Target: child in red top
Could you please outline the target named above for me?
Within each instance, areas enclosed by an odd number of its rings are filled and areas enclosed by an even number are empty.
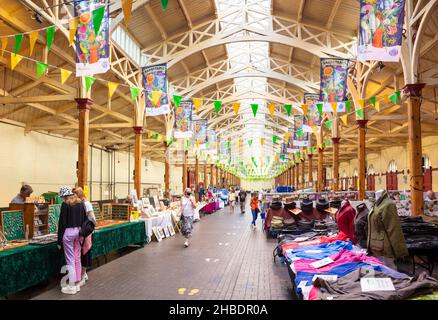
[[[251,226],[254,228],[256,227],[255,222],[256,222],[259,210],[259,206],[258,195],[255,193],[254,192],[251,196],[251,200],[250,205],[253,218]]]

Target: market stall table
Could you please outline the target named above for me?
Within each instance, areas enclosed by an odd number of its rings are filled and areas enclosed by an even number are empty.
[[[14,249],[4,251],[0,251],[0,297],[8,296],[35,285],[59,274],[62,266],[64,265],[64,256],[62,251],[58,250],[56,242],[45,245],[30,245]],[[126,247],[135,244],[143,246],[146,242],[144,221],[130,222],[96,230],[93,236],[93,240],[92,255],[93,259],[107,254],[112,251]]]
[[[172,213],[170,212],[165,212],[158,216],[149,218],[140,218],[140,220],[144,222],[144,226],[146,241],[147,243],[151,242],[152,234],[153,236],[153,230],[152,232],[153,227],[160,227],[165,228],[169,225],[173,225],[172,218]]]

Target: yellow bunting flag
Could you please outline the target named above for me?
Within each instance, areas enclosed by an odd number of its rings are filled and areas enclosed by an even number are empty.
[[[347,116],[349,115],[344,115],[340,117],[342,121],[346,126],[347,124]]]
[[[301,107],[302,111],[303,111],[303,115],[306,116],[307,114],[308,109],[308,105],[307,104],[303,104]]]
[[[303,153],[304,156],[307,155],[307,149],[305,149],[304,148]]]
[[[312,129],[314,134],[317,135],[317,126],[313,126]]]
[[[61,68],[60,73],[61,71],[61,84],[64,84],[68,78],[69,78],[72,73],[71,71],[67,70]]]
[[[385,102],[386,103],[390,103],[390,99],[388,94],[385,94],[383,97],[383,98]]]
[[[260,138],[260,143],[263,147],[265,140],[265,138]]]
[[[362,110],[364,107],[365,101],[363,99],[359,99],[358,101],[361,108]]]
[[[285,140],[285,143],[287,143],[289,139],[290,135],[289,131],[288,133],[287,131],[284,136]]]
[[[15,55],[16,54],[11,54],[11,70],[15,70],[14,69],[23,58],[23,56],[17,54]]]
[[[202,99],[200,98],[193,98],[193,100],[192,98],[193,102],[196,112],[199,112],[199,110],[202,104]]]
[[[375,110],[376,108],[377,112],[380,112],[380,101],[376,101],[375,106]]]
[[[29,35],[30,47],[30,55],[32,55],[36,41],[38,37],[38,31],[32,31],[32,33],[31,31]]]
[[[236,102],[234,103],[233,104],[233,108],[236,115],[238,114],[240,107],[240,103]]]
[[[111,82],[109,80],[108,85],[108,98],[111,98],[119,85],[119,83]]]
[[[279,156],[277,155],[275,155],[275,162],[278,162],[279,158]]]
[[[337,104],[338,103],[334,102],[332,104],[331,102],[331,106],[334,114],[335,113],[336,115],[337,111]]]
[[[6,37],[2,38],[1,39],[2,44],[1,51],[1,55],[3,58],[4,52],[5,48],[6,49],[8,41],[8,38]]]
[[[196,146],[199,146],[200,141],[198,140],[196,140]]]
[[[157,106],[157,105],[160,100],[162,93],[161,91],[152,91],[152,101],[155,106]]]
[[[124,22],[127,27],[131,16],[133,0],[121,0],[122,7],[124,18]]]
[[[78,28],[78,17],[72,18],[74,19],[69,20],[69,40],[70,46],[72,46],[74,41],[75,36],[77,28]]]
[[[270,103],[268,107],[269,111],[272,117],[274,115],[275,109],[275,104],[271,103]]]

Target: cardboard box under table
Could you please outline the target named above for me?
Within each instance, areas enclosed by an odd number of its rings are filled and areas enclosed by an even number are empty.
[[[43,245],[30,245],[23,247],[0,252],[0,297],[9,296],[45,281],[55,276],[61,277],[60,271],[65,262],[63,252],[57,249],[57,245],[55,241],[54,243]],[[135,222],[128,222],[96,230],[93,236],[92,255],[93,259],[100,256],[104,256],[113,251],[133,245],[138,245],[143,246],[146,242],[145,226],[144,221],[137,221]]]

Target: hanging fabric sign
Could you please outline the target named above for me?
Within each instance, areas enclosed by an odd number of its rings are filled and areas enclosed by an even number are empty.
[[[92,0],[88,1],[74,0],[74,15],[78,17],[78,27],[76,31],[76,76],[78,77],[104,73],[110,69],[109,56],[109,10],[105,0]],[[105,10],[99,11],[104,13],[101,21],[99,30],[94,30],[93,11],[102,7],[105,6]]]
[[[170,110],[167,92],[167,64],[158,64],[160,65],[148,66],[142,68],[143,78],[143,88],[147,90],[146,103],[146,116],[156,116],[170,113]],[[154,103],[152,92],[160,92],[162,93],[157,103]]]
[[[364,61],[367,60],[398,62],[400,57],[405,9],[405,0],[360,0],[360,30],[358,54],[358,60]]]
[[[188,138],[192,137],[191,123],[192,115],[192,107],[193,105],[192,100],[182,100],[179,105],[179,106],[175,108],[175,112],[174,135],[175,138]]]
[[[316,126],[320,126],[321,124],[322,116],[319,114],[318,109],[316,104],[319,100],[320,97],[319,94],[313,93],[304,93],[304,104],[308,105],[307,111],[307,115],[305,115],[303,121],[303,125],[306,126],[310,127],[310,131],[307,127],[306,132],[312,132],[312,131],[311,127]]]
[[[321,72],[320,95],[320,101],[325,102],[341,102],[345,101],[346,87],[349,64],[349,60],[345,59],[327,58],[321,58],[321,64],[320,68]],[[328,108],[332,109],[331,105],[329,105]]]
[[[205,119],[202,119],[194,121],[193,122],[194,136],[196,140],[196,143],[199,145],[200,149],[205,149],[207,145],[204,145],[208,142],[207,127],[208,121]]]
[[[294,118],[294,134],[293,143],[295,147],[307,146],[307,134],[302,134],[303,130],[303,116],[301,115],[295,115]]]

